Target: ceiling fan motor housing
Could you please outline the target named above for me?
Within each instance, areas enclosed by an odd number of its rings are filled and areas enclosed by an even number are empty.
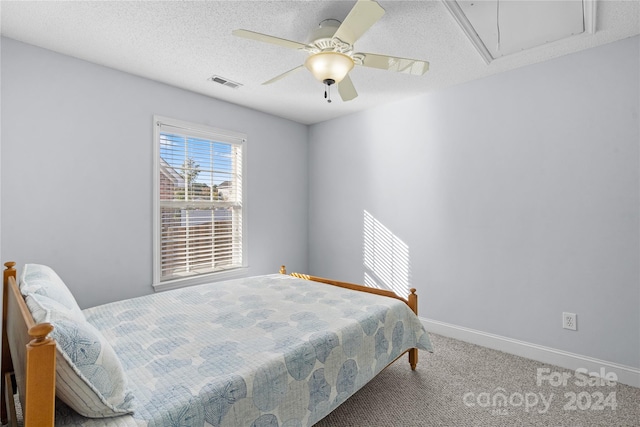
[[[309,44],[314,45],[321,50],[326,49],[332,48],[331,41],[334,35],[340,26],[341,22],[335,19],[324,19],[318,26],[318,27],[311,31],[309,38]]]

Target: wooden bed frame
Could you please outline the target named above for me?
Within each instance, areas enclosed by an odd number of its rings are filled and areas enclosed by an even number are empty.
[[[17,425],[14,397],[17,390],[22,410],[23,427],[53,427],[55,422],[55,387],[56,343],[49,335],[54,327],[48,323],[35,324],[17,285],[15,262],[6,262],[3,283],[1,384],[0,408],[1,424],[9,422],[12,427]],[[413,287],[407,299],[401,297],[390,291],[298,273],[291,273],[290,276],[345,288],[394,298],[405,302],[417,316],[417,296]],[[415,348],[407,350],[412,371],[416,369],[418,358],[418,350]],[[280,269],[280,274],[287,274],[284,264]]]

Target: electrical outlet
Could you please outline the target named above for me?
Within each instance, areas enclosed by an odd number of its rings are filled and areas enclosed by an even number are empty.
[[[563,312],[562,315],[563,316],[562,327],[565,329],[574,330],[572,331],[577,331],[577,315],[574,313]]]

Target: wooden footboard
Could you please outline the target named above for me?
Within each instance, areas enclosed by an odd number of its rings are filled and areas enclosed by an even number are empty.
[[[407,304],[412,311],[417,315],[418,313],[418,299],[415,288],[410,288],[410,293],[406,299],[388,290],[379,289],[351,283],[304,274],[296,273],[290,273],[291,276],[307,280],[315,281],[353,290],[380,295],[400,300]],[[418,361],[418,348],[412,348],[407,351],[410,365],[412,370],[416,369]],[[283,264],[280,269],[280,274],[287,274],[286,268]]]
[[[14,392],[11,381],[5,381],[13,371],[22,410],[24,427],[54,427],[55,395],[55,370],[56,354],[55,341],[48,336],[54,327],[47,323],[35,324],[17,285],[15,263],[8,261],[5,265],[3,285],[2,351],[1,404],[1,415],[3,424],[10,420],[12,426],[16,424],[16,419],[8,419],[8,405],[12,405]]]

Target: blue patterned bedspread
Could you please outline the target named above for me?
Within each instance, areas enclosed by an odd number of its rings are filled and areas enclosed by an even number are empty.
[[[135,412],[131,415],[92,421],[81,417],[59,404],[56,425],[169,427],[182,426],[300,427],[313,425],[343,402],[407,349],[414,347],[431,351],[430,341],[419,320],[402,301],[345,289],[277,274],[220,282],[171,291],[104,305],[84,310],[87,319],[103,333],[120,358],[135,396]]]

